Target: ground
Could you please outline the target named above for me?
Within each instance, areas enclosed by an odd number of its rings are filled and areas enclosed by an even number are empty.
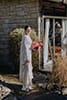
[[[0,84],[10,89],[11,90],[10,94],[9,94],[4,98],[0,100],[67,100],[67,96],[65,96],[53,91],[54,92],[50,91],[52,92],[47,91],[44,89],[40,88],[36,85],[34,83],[33,87],[34,85],[34,89],[33,90],[29,92],[25,92],[21,91],[22,84],[23,83],[19,82],[18,75],[16,74],[1,74],[0,77]],[[40,79],[40,76],[39,77]],[[43,78],[42,79],[43,81]]]

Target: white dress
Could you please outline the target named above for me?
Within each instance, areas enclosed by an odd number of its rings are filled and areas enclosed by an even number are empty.
[[[22,38],[20,50],[20,69],[19,78],[21,82],[22,80],[23,84],[23,85],[28,86],[26,85],[31,85],[33,76],[32,69],[32,41],[30,37],[31,36],[26,35],[25,34]],[[26,60],[29,60],[29,63],[25,64]]]

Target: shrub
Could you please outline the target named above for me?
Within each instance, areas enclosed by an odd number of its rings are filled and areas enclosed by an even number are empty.
[[[9,42],[10,54],[13,64],[17,67],[15,68],[17,72],[18,70],[19,72],[19,63],[20,49],[20,42],[24,32],[24,29],[22,28],[16,28],[16,29],[9,33]],[[33,55],[32,59],[33,67],[39,66],[38,65],[38,52],[33,52],[32,55]],[[32,29],[31,36],[32,40],[34,41],[38,41],[38,38],[35,31],[33,30]]]
[[[62,57],[60,53],[59,55],[58,53],[57,58],[54,59],[53,64],[53,68],[52,77],[52,81],[60,86],[67,86],[67,57],[63,58]]]

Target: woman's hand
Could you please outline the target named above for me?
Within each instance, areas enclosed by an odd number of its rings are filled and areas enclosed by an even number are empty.
[[[38,46],[37,48],[33,48],[32,50],[34,51],[38,51]]]

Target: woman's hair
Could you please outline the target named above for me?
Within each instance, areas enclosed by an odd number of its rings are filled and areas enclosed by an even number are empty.
[[[28,25],[27,24],[24,28],[26,30],[29,28],[27,27],[32,27]]]

